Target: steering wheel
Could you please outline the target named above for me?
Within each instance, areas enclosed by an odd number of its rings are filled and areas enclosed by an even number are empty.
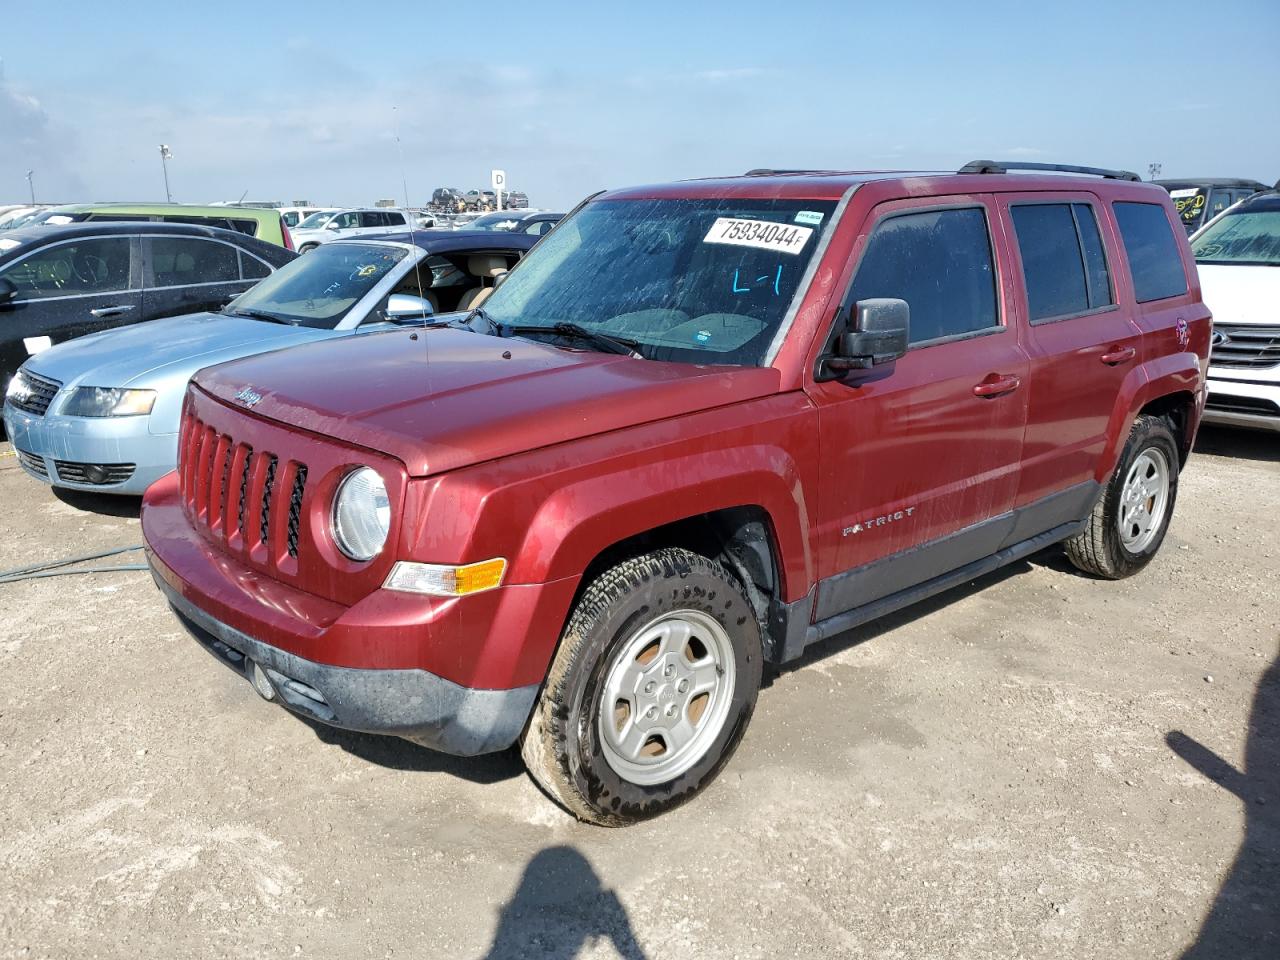
[[[104,275],[109,274],[109,268],[105,260],[95,255],[84,254],[73,258],[72,267],[76,277],[83,283],[89,285],[95,284],[99,278],[99,274]]]

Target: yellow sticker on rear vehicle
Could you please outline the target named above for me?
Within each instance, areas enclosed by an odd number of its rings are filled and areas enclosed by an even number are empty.
[[[814,231],[810,227],[790,225],[776,222],[734,218],[717,218],[705,236],[703,242],[752,247],[788,254],[799,254]]]
[[[371,264],[360,267],[357,273],[357,276],[362,278],[374,275],[378,269],[376,265]]]

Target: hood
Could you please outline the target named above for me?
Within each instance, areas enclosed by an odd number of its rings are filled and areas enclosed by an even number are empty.
[[[337,344],[312,344],[295,350],[264,355],[202,371],[194,381],[201,389],[237,408],[236,394],[248,386],[263,398],[253,406],[254,414],[397,457],[414,477],[438,473],[545,446],[763,396],[778,391],[781,376],[774,368],[726,368],[651,361],[610,354],[567,350],[540,343],[451,329],[426,332],[414,342],[406,332],[367,335]]]
[[[93,334],[50,347],[31,359],[27,366],[35,373],[61,381],[65,386],[84,384],[103,387],[154,386],[178,373],[185,379],[201,367],[253,353],[334,336],[334,331],[289,326],[218,313],[198,313],[135,324]]]
[[[1198,265],[1203,301],[1213,314],[1214,322],[1224,324],[1249,324],[1280,326],[1280,266],[1234,265]]]

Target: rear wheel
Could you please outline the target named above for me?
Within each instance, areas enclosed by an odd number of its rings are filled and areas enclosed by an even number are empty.
[[[1108,579],[1119,579],[1131,575],[1144,567],[1160,548],[1170,523],[1176,498],[1179,461],[1177,442],[1170,425],[1163,417],[1143,416],[1136,420],[1116,468],[1092,514],[1087,529],[1065,542],[1067,557],[1080,569]]]
[[[544,789],[579,819],[616,827],[655,816],[693,797],[716,776],[740,741],[754,708],[762,670],[761,636],[755,614],[736,580],[718,563],[688,551],[672,547],[625,562],[604,573],[588,587],[574,611],[552,665],[545,688],[522,741],[522,753],[530,773]]]
[[[301,246],[298,251],[299,255],[308,253],[314,250],[319,245],[314,243],[309,243]]]

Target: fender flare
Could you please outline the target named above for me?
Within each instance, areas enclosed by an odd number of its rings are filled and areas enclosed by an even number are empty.
[[[646,464],[624,471],[615,470],[583,478],[556,490],[533,511],[520,551],[520,568],[511,572],[522,582],[543,582],[581,575],[601,553],[620,542],[672,523],[731,508],[756,507],[769,518],[784,600],[806,596],[814,572],[810,547],[809,510],[796,464],[780,446],[754,445],[703,452]],[[637,488],[647,492],[637,499]]]
[[[1203,373],[1197,356],[1193,354],[1173,354],[1152,359],[1130,371],[1121,385],[1108,427],[1109,442],[1098,462],[1095,480],[1104,485],[1115,469],[1134,422],[1142,410],[1152,402],[1166,396],[1183,393],[1189,394],[1195,401],[1197,413],[1202,405],[1205,390]],[[1191,422],[1189,428],[1194,429],[1195,423]]]

